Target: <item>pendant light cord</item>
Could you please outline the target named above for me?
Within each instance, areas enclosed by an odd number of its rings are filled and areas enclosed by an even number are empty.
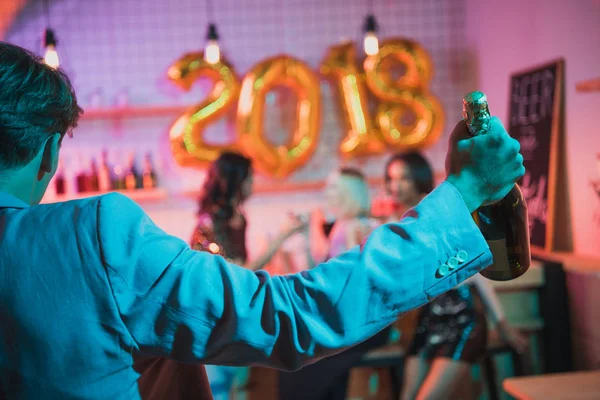
[[[50,18],[49,1],[47,0],[43,0],[43,4],[45,17],[46,21],[46,26],[48,29],[51,25],[50,22]]]
[[[215,22],[214,16],[214,12],[212,0],[206,0],[206,12],[209,25],[210,24],[214,24]]]

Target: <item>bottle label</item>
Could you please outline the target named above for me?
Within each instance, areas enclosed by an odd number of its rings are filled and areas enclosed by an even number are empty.
[[[490,250],[493,255],[494,263],[485,270],[492,272],[505,272],[510,270],[510,265],[508,253],[505,239],[499,239],[495,240],[487,240]]]

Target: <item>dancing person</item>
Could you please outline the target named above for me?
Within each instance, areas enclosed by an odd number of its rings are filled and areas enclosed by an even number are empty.
[[[368,184],[362,172],[353,168],[343,168],[330,176],[325,189],[327,202],[326,209],[336,220],[328,233],[324,228],[326,223],[323,210],[317,209],[311,213],[307,239],[309,258],[312,264],[318,264],[340,255],[363,242],[378,224],[375,220],[370,217],[371,201]],[[389,336],[389,327],[364,342],[335,356],[320,361],[297,372],[280,374],[279,385],[280,399],[290,400],[310,398],[326,400],[345,399],[348,379],[352,367],[370,350],[385,345]]]
[[[492,254],[470,214],[479,207],[502,199],[524,173],[518,142],[509,136],[499,120],[493,117],[488,134],[470,138],[464,121],[459,122],[452,133],[447,154],[447,178],[400,221],[376,228],[364,243],[314,268],[294,275],[270,277],[267,273],[239,267],[219,256],[191,249],[187,242],[161,231],[135,202],[118,193],[49,204],[39,204],[57,168],[62,141],[76,125],[81,111],[67,76],[47,66],[40,58],[17,46],[0,42],[0,272],[0,393],[3,398],[34,398],[141,399],[139,382],[145,371],[135,367],[140,358],[163,357],[183,364],[258,365],[289,370],[295,370],[360,343],[382,330],[404,313],[426,303],[492,264]],[[457,249],[464,257],[455,269],[444,274],[440,268]],[[199,399],[211,399],[209,386],[194,394]]]
[[[363,242],[375,226],[374,220],[370,218],[371,199],[368,185],[362,172],[353,168],[343,168],[329,177],[325,190],[327,202],[326,208],[334,220],[329,233],[325,232],[326,220],[325,215],[322,209],[317,209],[311,212],[307,241],[309,245],[308,253],[312,266],[321,263],[332,257],[335,257],[355,246]]]
[[[384,182],[386,193],[390,196],[392,204],[392,213],[387,220],[391,222],[401,219],[404,213],[409,209],[415,206],[428,194],[434,189],[434,178],[432,170],[428,162],[420,153],[414,152],[398,153],[394,155],[387,161],[384,171]]]
[[[302,228],[303,223],[299,222],[285,227],[280,234],[271,240],[267,249],[259,256],[250,262],[248,260],[246,237],[247,223],[243,206],[252,193],[253,173],[250,160],[242,155],[230,152],[224,152],[210,165],[199,201],[198,222],[192,236],[190,244],[194,250],[206,251],[223,256],[233,263],[245,266],[248,270],[256,271],[265,267],[281,247],[284,241]]]
[[[405,400],[412,399],[449,399],[456,398],[456,391],[462,382],[468,397],[471,386],[463,384],[470,381],[471,366],[486,353],[487,342],[487,321],[485,315],[476,308],[474,296],[478,295],[486,307],[490,318],[497,326],[504,340],[521,353],[526,345],[526,339],[506,322],[500,302],[490,282],[478,273],[455,288],[446,292],[412,313],[419,312],[415,332],[405,332],[413,336],[404,370],[404,382],[401,398]],[[396,154],[388,160],[385,170],[385,180],[386,190],[392,198],[394,213],[390,220],[395,220],[408,210],[416,206],[434,187],[434,179],[432,170],[426,159],[418,152]],[[459,250],[455,257],[459,263],[463,255]]]
[[[434,187],[434,177],[428,162],[422,155],[416,152],[394,154],[386,163],[384,170],[384,189],[391,202],[391,214],[385,218],[385,222],[392,222],[400,220],[409,209],[420,202]],[[396,337],[399,345],[406,350],[412,343],[421,309],[417,308],[402,315],[393,325],[392,335]]]

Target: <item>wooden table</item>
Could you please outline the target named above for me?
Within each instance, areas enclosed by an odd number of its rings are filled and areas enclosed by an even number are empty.
[[[585,400],[600,399],[600,370],[592,371],[543,375],[515,378],[509,378],[503,381],[503,389],[510,395],[520,400]]]

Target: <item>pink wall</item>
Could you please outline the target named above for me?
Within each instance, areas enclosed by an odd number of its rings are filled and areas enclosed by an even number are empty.
[[[600,256],[600,201],[589,185],[590,179],[599,175],[595,154],[600,153],[600,93],[581,93],[575,91],[575,83],[600,76],[600,0],[513,0],[489,1],[467,0],[467,30],[468,44],[477,58],[476,72],[479,82],[479,88],[488,95],[492,112],[506,121],[508,113],[509,76],[512,72],[561,57],[565,58],[566,66],[565,103],[565,131],[567,148],[561,150],[567,152],[568,186],[561,189],[569,191],[575,251],[584,254]]]

